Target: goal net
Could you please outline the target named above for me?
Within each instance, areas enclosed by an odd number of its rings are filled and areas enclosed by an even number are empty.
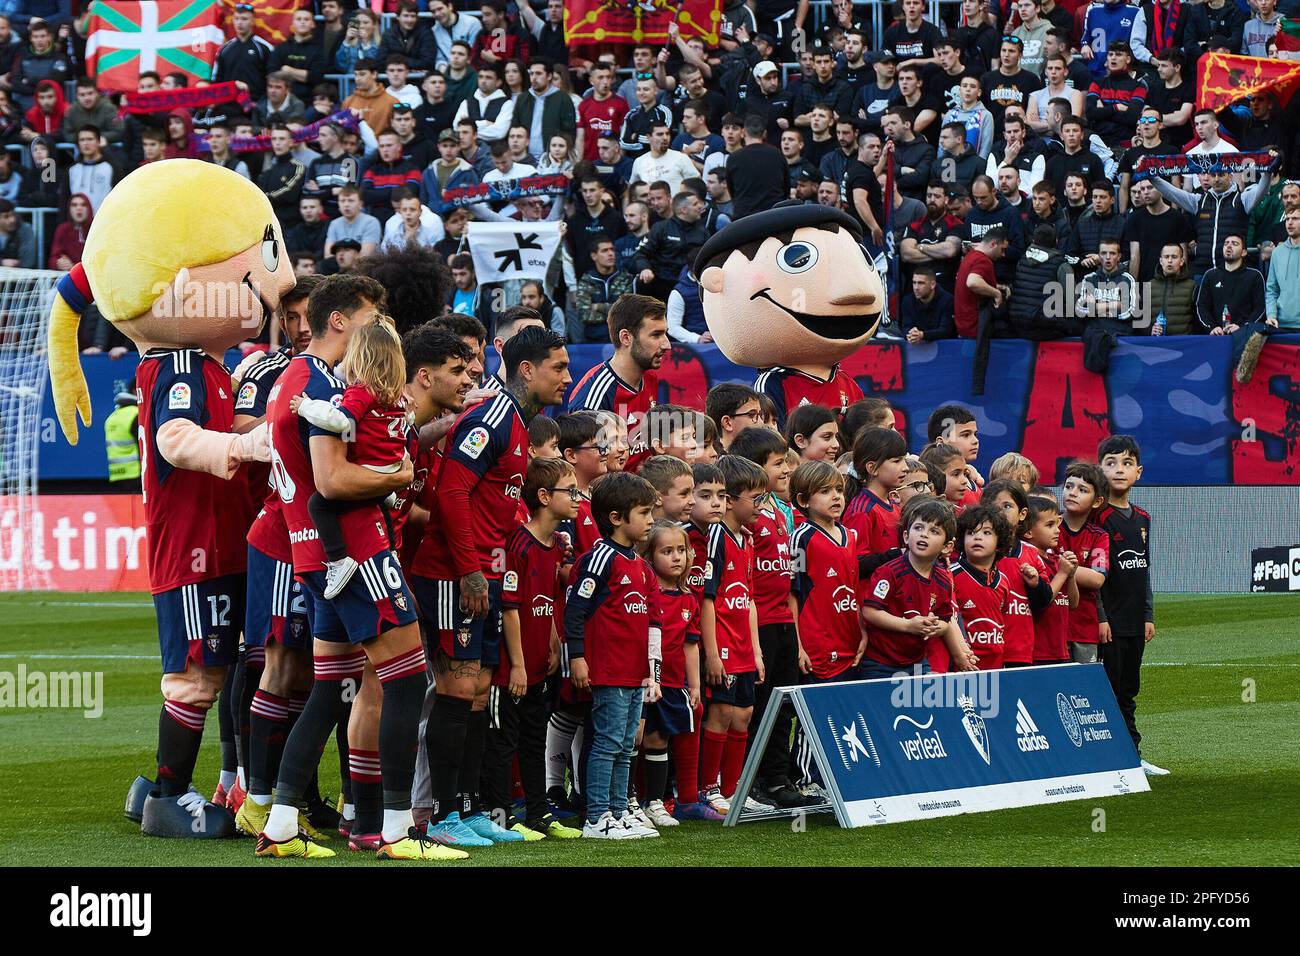
[[[47,589],[52,585],[40,559],[40,520],[37,513],[37,496],[43,403],[48,381],[46,338],[51,301],[62,272],[0,268],[0,591]]]

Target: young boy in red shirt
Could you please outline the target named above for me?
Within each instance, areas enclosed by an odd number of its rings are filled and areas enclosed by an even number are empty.
[[[594,481],[607,473],[606,458],[610,448],[600,440],[601,426],[593,416],[582,414],[571,414],[558,417],[556,423],[560,432],[558,446],[561,456],[574,468],[580,497],[576,515],[561,527],[568,532],[576,557],[584,555],[600,537],[591,509],[591,486]]]
[[[976,505],[965,510],[957,520],[957,549],[959,557],[951,563],[954,600],[963,634],[972,651],[977,655],[979,670],[996,670],[1002,667],[1005,645],[1005,619],[1011,599],[1006,577],[998,570],[998,562],[1008,554],[1015,536],[1001,512],[985,505]]]
[[[656,521],[665,520],[679,525],[689,520],[694,501],[694,483],[690,466],[679,458],[657,453],[643,463],[638,473],[652,485],[660,498],[654,512]]]
[[[1010,598],[1005,619],[1003,667],[1028,666],[1032,664],[1035,638],[1033,614],[1049,606],[1054,596],[1050,575],[1038,549],[1023,539],[1030,527],[1028,497],[1023,487],[1016,481],[1009,479],[995,479],[986,485],[981,497],[981,503],[1001,512],[1013,530],[1010,551],[997,564],[1007,584]]]
[[[1060,529],[1062,521],[1057,502],[1051,498],[1034,496],[1029,498],[1029,529],[1025,539],[1039,550],[1047,567],[1053,593],[1052,603],[1034,612],[1034,664],[1056,664],[1069,662],[1068,637],[1069,615],[1079,602],[1079,592],[1075,576],[1077,565],[1074,554],[1060,549]]]
[[[687,584],[695,594],[702,594],[707,578],[711,576],[709,564],[708,542],[712,527],[722,522],[726,509],[726,486],[722,473],[715,464],[701,462],[692,466],[693,492],[692,505],[687,529],[693,555]]]
[[[1080,597],[1077,607],[1071,610],[1069,617],[1068,639],[1070,659],[1077,663],[1096,663],[1099,659],[1100,624],[1098,612],[1098,594],[1105,581],[1109,568],[1109,536],[1095,521],[1096,514],[1106,502],[1109,492],[1109,483],[1098,465],[1077,460],[1067,467],[1063,493],[1064,520],[1060,530],[1060,547],[1075,554],[1078,565],[1075,575]]]

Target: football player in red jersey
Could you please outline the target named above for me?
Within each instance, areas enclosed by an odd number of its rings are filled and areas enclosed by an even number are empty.
[[[1007,555],[1000,560],[998,566],[1008,586],[1010,597],[1005,623],[1003,667],[1029,666],[1033,663],[1034,641],[1034,615],[1050,606],[1055,594],[1047,567],[1039,550],[1024,539],[1030,530],[1029,500],[1024,489],[1016,480],[994,478],[987,483],[981,496],[981,503],[1001,511],[1013,530],[1013,542]],[[1061,584],[1066,580],[1062,571]]]
[[[861,554],[881,553],[898,546],[899,507],[894,504],[892,494],[901,484],[907,470],[906,457],[906,443],[902,435],[893,429],[867,427],[860,430],[854,441],[853,450],[854,469],[861,482],[860,488],[846,507],[843,523],[857,534],[857,546]]]
[[[560,458],[536,458],[529,464],[522,495],[531,517],[507,541],[506,568],[502,586],[504,658],[495,672],[489,698],[489,728],[483,766],[483,806],[505,826],[532,841],[548,837],[568,839],[580,837],[580,831],[562,825],[549,810],[545,782],[545,749],[547,726],[545,677],[558,669],[560,654],[556,619],[563,606],[563,586],[560,573],[568,551],[567,538],[557,530],[562,521],[572,518],[577,506],[577,485],[572,466]],[[516,756],[525,800],[525,816],[512,820],[511,766]]]
[[[545,328],[524,328],[505,343],[503,364],[506,374],[506,389],[462,414],[450,431],[437,483],[436,509],[413,563],[413,581],[426,627],[439,638],[433,665],[438,697],[427,724],[427,745],[435,803],[429,831],[434,840],[452,845],[486,839],[495,842],[523,842],[523,835],[503,828],[478,808],[478,790],[488,722],[487,705],[492,674],[500,659],[503,549],[514,528],[527,465],[529,441],[526,422],[546,407],[560,403],[571,380],[563,338]]]
[[[601,409],[615,413],[625,420],[631,439],[631,455],[625,467],[634,472],[648,452],[648,445],[640,427],[645,414],[657,402],[659,382],[656,372],[672,348],[667,332],[666,305],[651,296],[624,294],[610,307],[607,320],[615,354],[607,361],[593,368],[577,383],[568,399],[568,410]]]
[[[700,784],[705,790],[702,800],[724,815],[734,795],[748,743],[748,725],[753,712],[756,685],[764,680],[764,663],[758,635],[758,616],[754,596],[754,552],[751,535],[760,500],[767,492],[768,478],[765,472],[751,461],[735,455],[723,455],[717,466],[725,481],[726,510],[722,521],[710,528],[701,615],[701,640],[704,647],[706,695],[708,699],[700,761]],[[760,811],[767,808],[747,797],[745,810]]]
[[[1053,592],[1053,600],[1048,607],[1034,614],[1034,664],[1066,663],[1070,660],[1067,643],[1069,613],[1079,602],[1079,593],[1075,576],[1077,565],[1074,553],[1059,549],[1061,520],[1058,503],[1052,498],[1034,496],[1029,498],[1029,531],[1025,539],[1040,551],[1047,566]]]
[[[957,549],[959,557],[952,562],[953,598],[964,637],[973,652],[978,656],[979,670],[1001,669],[1005,650],[1006,617],[1012,600],[1005,576],[998,570],[998,564],[1008,553],[1015,540],[1014,532],[1000,510],[984,505],[978,505],[966,509],[957,521]]]
[[[324,554],[306,503],[317,490],[331,497],[363,499],[382,496],[410,484],[415,472],[409,459],[394,473],[378,473],[348,461],[346,445],[336,435],[311,427],[289,409],[295,395],[330,400],[342,394],[342,385],[331,373],[356,329],[376,320],[384,295],[383,286],[368,277],[344,274],[324,279],[307,301],[313,338],[310,346],[290,363],[273,389],[266,412],[272,431],[272,477],[288,528],[294,568],[311,605],[316,677],[304,710],[286,742],[271,810],[258,839],[257,856],[333,856],[331,851],[299,837],[298,804],[327,735],[343,715],[369,660],[381,686],[385,719],[380,731],[379,756],[386,801],[378,857],[395,859],[444,860],[462,857],[460,852],[433,845],[414,827],[408,797],[412,782],[420,706],[426,682],[424,659],[412,598],[393,555],[387,529],[377,507],[358,509],[340,517],[350,554],[362,568],[334,600],[324,600]]]
[[[1109,483],[1099,466],[1077,460],[1068,466],[1062,491],[1064,519],[1060,531],[1060,548],[1073,552],[1079,565],[1075,575],[1080,597],[1078,605],[1070,612],[1068,641],[1071,660],[1080,663],[1093,663],[1099,661],[1100,623],[1098,609],[1098,595],[1109,571],[1109,536],[1095,521],[1096,515],[1105,504],[1109,493]]]
[[[863,679],[888,678],[897,673],[929,673],[927,646],[934,639],[942,642],[952,670],[976,670],[978,661],[963,638],[955,620],[951,574],[939,564],[943,552],[956,535],[956,521],[950,505],[938,499],[928,500],[915,499],[910,505],[910,522],[903,534],[905,553],[878,568],[863,591],[861,616],[867,632],[867,649],[861,665]]]
[[[767,478],[767,485],[753,523],[754,571],[754,598],[757,608],[759,640],[767,678],[756,689],[754,708],[761,715],[766,708],[772,687],[793,685],[799,680],[799,630],[796,624],[798,605],[790,585],[793,575],[790,527],[775,503],[776,497],[789,498],[791,470],[785,440],[776,432],[766,427],[745,429],[732,441],[731,452],[761,467]],[[803,799],[790,780],[791,757],[789,743],[794,710],[782,708],[758,770],[754,798],[784,808],[799,806]],[[749,729],[751,746],[758,722],[751,722]]]

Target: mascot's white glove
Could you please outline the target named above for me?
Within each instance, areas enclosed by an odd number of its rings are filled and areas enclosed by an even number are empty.
[[[268,353],[260,350],[254,350],[244,357],[232,373],[231,372],[232,383],[237,391],[240,384],[243,378],[251,369],[255,365],[267,356]]]

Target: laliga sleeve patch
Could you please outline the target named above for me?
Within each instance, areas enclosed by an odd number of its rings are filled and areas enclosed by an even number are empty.
[[[711,561],[706,561],[704,572],[705,579],[713,577],[713,566]]]
[[[503,578],[503,589],[505,592],[514,593],[518,591],[518,574],[514,571],[508,571]]]
[[[171,387],[169,394],[169,399],[168,404],[169,410],[190,409],[192,402],[192,395],[190,386],[183,382],[178,382]]]
[[[248,382],[241,385],[238,394],[235,407],[237,410],[244,409],[251,409],[255,403],[257,392],[256,385],[252,382]]]
[[[875,597],[882,600],[888,595],[890,588],[889,582],[883,578],[877,584],[873,592]]]
[[[596,583],[595,579],[588,577],[583,580],[579,586],[578,591],[579,596],[586,598],[590,598],[594,593],[596,587]]]
[[[487,446],[489,439],[489,432],[484,427],[476,427],[467,434],[458,447],[459,451],[475,461]]]

